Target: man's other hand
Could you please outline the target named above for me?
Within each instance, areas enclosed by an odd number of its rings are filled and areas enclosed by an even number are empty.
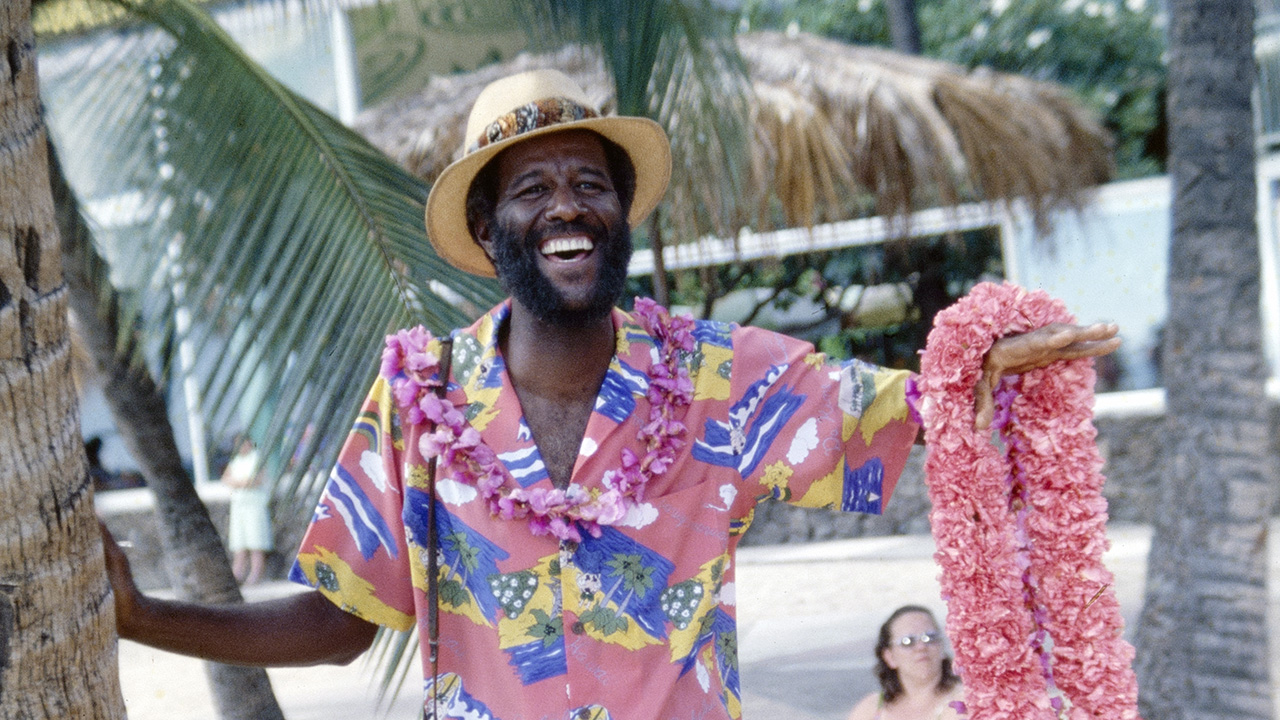
[[[103,541],[106,570],[114,596],[117,632],[123,637],[127,637],[131,619],[138,604],[140,593],[134,580],[128,558],[104,523],[99,519],[99,525]]]
[[[989,428],[994,418],[993,390],[1003,376],[1019,374],[1062,360],[1101,356],[1112,352],[1120,346],[1121,340],[1117,335],[1119,329],[1116,324],[1104,323],[1082,326],[1054,323],[1030,332],[1003,337],[995,342],[984,358],[982,375],[975,387],[975,429],[982,430]]]

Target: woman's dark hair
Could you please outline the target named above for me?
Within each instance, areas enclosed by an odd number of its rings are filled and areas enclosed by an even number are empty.
[[[497,159],[501,153],[488,162],[475,176],[468,191],[465,209],[468,228],[474,237],[474,229],[480,219],[491,219],[497,203]],[[589,131],[600,139],[604,149],[608,171],[618,197],[624,218],[628,216],[634,196],[636,185],[634,166],[628,154],[621,146],[593,131]]]
[[[890,668],[884,661],[884,652],[890,648],[894,639],[890,637],[892,623],[902,616],[911,613],[923,613],[937,626],[937,622],[931,611],[924,607],[916,605],[906,605],[895,610],[883,624],[880,629],[875,651],[876,660],[875,673],[881,684],[884,702],[888,705],[904,693],[904,689],[896,669]],[[961,679],[953,673],[951,657],[943,657],[941,665],[942,670],[937,689],[942,692],[956,686]]]

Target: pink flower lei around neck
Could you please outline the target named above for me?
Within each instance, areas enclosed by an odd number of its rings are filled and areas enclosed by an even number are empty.
[[[628,447],[622,450],[619,467],[604,474],[600,489],[588,489],[574,483],[565,488],[510,488],[505,485],[506,473],[495,452],[483,443],[478,432],[466,422],[464,414],[451,401],[436,394],[440,385],[438,355],[430,349],[432,336],[421,326],[387,336],[381,372],[391,383],[393,395],[405,421],[413,426],[430,422],[434,428],[421,434],[418,447],[424,459],[438,458],[438,471],[478,489],[494,516],[509,520],[526,519],[533,534],[550,534],[562,540],[582,541],[581,529],[599,538],[602,526],[619,523],[643,501],[645,485],[668,470],[685,441],[686,429],[681,420],[693,396],[693,387],[686,368],[680,361],[681,354],[694,351],[693,321],[686,316],[672,316],[650,299],[637,297],[633,314],[656,342],[659,358],[649,367],[647,396],[650,402],[649,420],[637,433],[638,446],[644,452],[643,457]]]
[[[1090,358],[1067,361],[1004,379],[997,390],[995,426],[1004,447],[1003,453],[992,441],[991,432],[974,430],[974,386],[980,376],[983,358],[996,339],[1058,322],[1075,322],[1062,304],[1041,291],[1029,292],[1014,285],[983,283],[936,317],[922,360],[917,387],[929,451],[926,470],[943,596],[948,606],[947,627],[965,689],[967,714],[972,720],[1137,719],[1137,684],[1131,665],[1135,650],[1122,639],[1123,623],[1112,587],[1113,576],[1104,566],[1106,503],[1100,492],[1104,481],[1091,416],[1095,375]]]

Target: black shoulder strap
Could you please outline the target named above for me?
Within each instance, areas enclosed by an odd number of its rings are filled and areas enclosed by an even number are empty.
[[[429,655],[432,677],[431,720],[439,718],[437,709],[440,687],[438,647],[439,649],[438,600],[439,573],[438,550],[438,531],[436,515],[436,487],[437,457],[433,457],[428,461],[427,474],[428,494],[427,525],[427,574],[428,616],[427,620]],[[439,368],[440,383],[436,390],[438,396],[443,398],[446,394],[451,372],[453,339],[451,335],[441,340],[441,356]]]

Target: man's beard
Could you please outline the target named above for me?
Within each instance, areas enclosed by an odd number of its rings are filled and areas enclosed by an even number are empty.
[[[494,223],[492,234],[492,260],[502,286],[517,301],[543,322],[565,328],[584,327],[610,314],[624,292],[632,250],[631,231],[627,222],[623,220],[610,227],[601,229],[577,222],[564,223],[525,235],[500,223]],[[595,244],[593,252],[601,254],[596,282],[586,303],[579,307],[569,307],[566,299],[540,270],[537,264],[539,242],[545,237],[554,234],[584,234]]]

